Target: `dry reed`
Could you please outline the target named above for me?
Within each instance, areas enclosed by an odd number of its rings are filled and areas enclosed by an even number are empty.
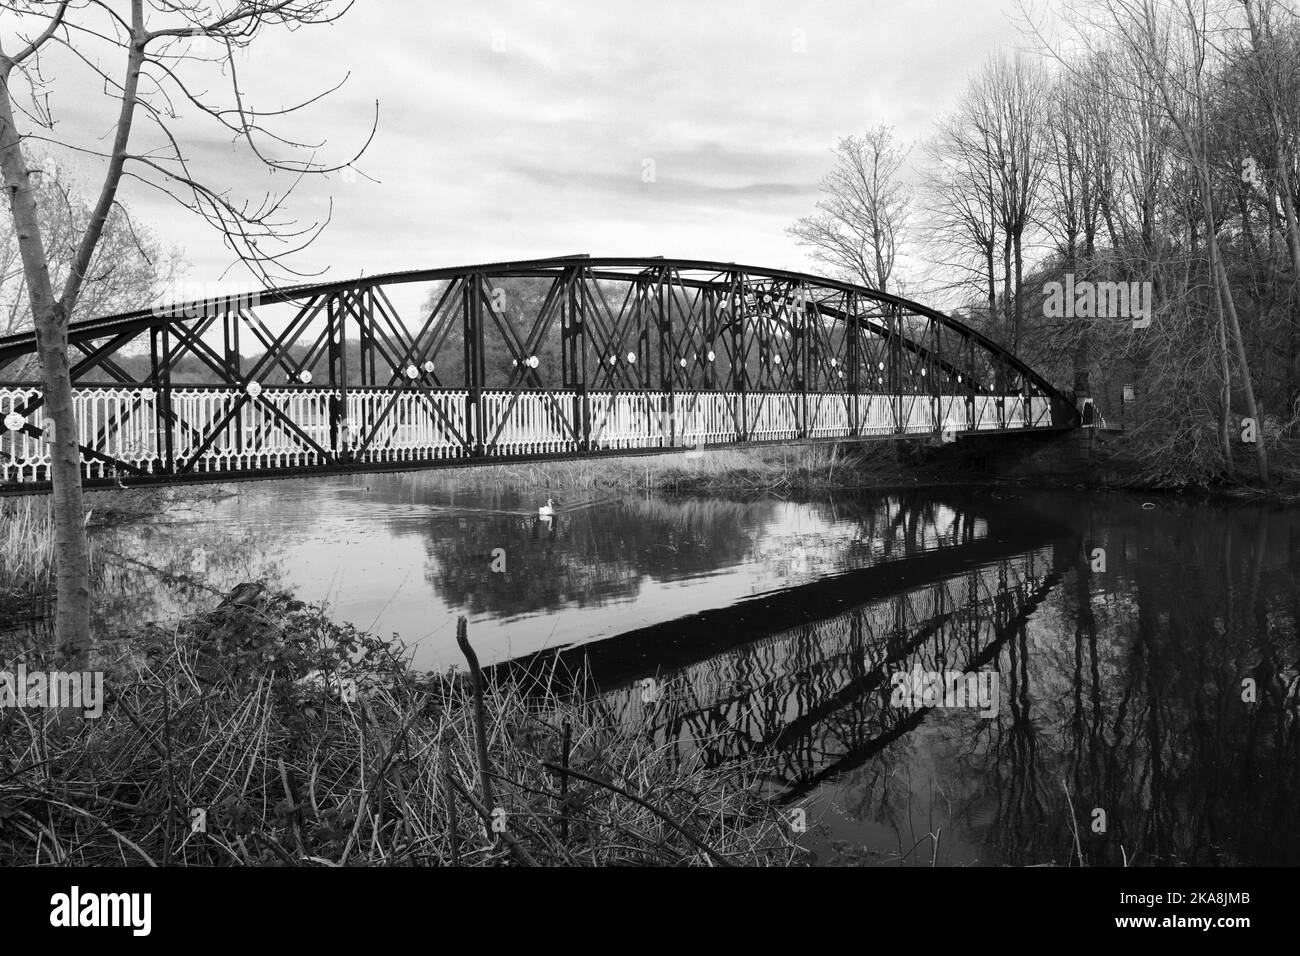
[[[577,865],[788,864],[802,860],[781,812],[760,797],[758,766],[711,769],[653,740],[644,727],[621,725],[553,674],[544,686],[488,681],[482,726],[492,768],[480,767],[470,687],[455,674],[415,674],[383,641],[329,621],[323,611],[253,585],[240,585],[221,605],[170,630],[151,628],[132,639],[106,668],[107,701],[102,718],[89,719],[49,710],[0,710],[0,865]],[[480,769],[492,775],[495,806],[485,806],[477,795]]]

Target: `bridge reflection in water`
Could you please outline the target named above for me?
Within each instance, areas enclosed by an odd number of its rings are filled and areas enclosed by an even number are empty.
[[[1090,865],[1134,863],[1294,863],[1300,860],[1295,792],[1300,783],[1297,635],[1297,522],[1269,538],[1267,513],[1223,528],[1222,550],[1199,539],[1185,518],[1141,511],[1139,503],[1107,502],[1125,516],[1100,528],[1086,508],[1037,513],[1018,502],[1018,512],[991,503],[985,512],[960,509],[967,527],[985,532],[936,539],[938,547],[834,574],[820,580],[559,653],[565,665],[590,674],[592,702],[683,761],[759,772],[767,795],[789,808],[806,807],[811,830],[803,839],[825,859],[893,863],[1077,863],[1081,852]],[[892,675],[918,668],[926,672],[994,671],[1000,679],[996,713],[892,704]],[[1247,677],[1260,686],[1257,704],[1243,705],[1240,688]],[[546,654],[511,664],[535,674]],[[1096,809],[1105,812],[1105,831],[1093,831]],[[1106,554],[1105,570],[1095,568],[1095,547]],[[890,526],[907,527],[910,516],[899,515]]]
[[[804,795],[825,779],[862,764],[888,744],[919,725],[930,708],[891,705],[893,674],[918,668],[925,672],[974,671],[997,664],[1000,650],[1059,579],[1050,548],[1010,558],[849,610],[826,620],[790,628],[647,682],[618,689],[603,698],[611,712],[628,721],[643,724],[658,743],[672,742],[684,759],[695,752],[710,767],[771,751],[766,772],[776,798],[787,801]]]

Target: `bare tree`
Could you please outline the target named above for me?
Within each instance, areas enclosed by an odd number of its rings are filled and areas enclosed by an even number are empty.
[[[988,61],[972,83],[968,99],[968,115],[979,137],[995,188],[996,207],[1003,238],[1003,291],[1005,319],[1013,352],[1020,349],[1024,315],[1024,233],[1034,220],[1045,159],[1042,140],[1048,111],[1043,74],[1023,59],[999,56]]]
[[[57,567],[56,641],[73,653],[84,656],[90,645],[89,560],[84,521],[77,425],[67,349],[67,327],[91,275],[91,268],[126,176],[164,192],[219,230],[239,260],[263,278],[288,269],[286,257],[308,245],[325,223],[300,224],[285,213],[285,201],[303,175],[340,170],[316,159],[319,146],[274,134],[268,124],[317,100],[268,110],[255,108],[240,80],[242,65],[238,55],[271,31],[332,22],[351,6],[322,0],[136,0],[114,6],[100,0],[13,0],[0,5],[15,41],[0,44],[0,167],[9,201],[38,342],[45,412],[55,431],[50,439]],[[56,292],[39,204],[27,157],[32,141],[56,144],[98,161],[103,175],[61,289]],[[270,169],[288,174],[289,187],[255,201],[239,200],[227,189],[207,182],[185,152],[185,130],[179,120],[186,111],[217,124]],[[43,60],[58,53],[59,75],[76,63],[88,71],[107,96],[115,115],[109,148],[58,138]],[[133,149],[133,134],[138,118],[150,126],[152,143]],[[100,64],[119,59],[116,76]],[[216,79],[218,93],[208,93],[206,84]]]
[[[1157,336],[1128,338],[1122,352],[1161,400],[1138,427],[1152,438],[1156,455],[1202,446],[1209,383],[1217,381],[1218,443],[1223,467],[1231,471],[1230,408],[1234,378],[1259,433],[1264,430],[1247,343],[1226,260],[1237,240],[1228,198],[1241,193],[1232,168],[1223,169],[1223,105],[1221,92],[1230,38],[1242,26],[1231,19],[1241,0],[1079,0],[1068,5],[1064,20],[1071,24],[1077,42],[1070,57],[1056,56],[1059,64],[1087,84],[1094,99],[1098,201],[1110,244],[1109,252],[1125,279],[1140,276],[1151,280],[1164,325]],[[1261,440],[1255,446],[1259,479],[1268,482],[1267,450]],[[1147,430],[1158,414],[1160,435]],[[1249,218],[1240,222],[1249,247]]]
[[[897,144],[892,128],[883,124],[859,137],[843,137],[834,150],[834,168],[819,182],[823,196],[814,215],[799,219],[787,232],[801,245],[809,248],[814,259],[829,266],[833,274],[881,291],[888,291],[901,247],[904,243],[912,191],[901,175],[909,151]]]
[[[180,252],[164,243],[138,222],[120,202],[110,213],[71,320],[127,311],[156,300],[177,277],[181,267]],[[80,193],[72,175],[53,158],[36,154],[28,160],[40,169],[39,182],[35,187],[43,237],[55,286],[63,284],[92,211]],[[8,208],[0,207],[0,336],[32,330],[33,323],[17,236]],[[10,378],[38,373],[34,365],[6,371]]]
[[[985,301],[988,321],[995,322],[997,313],[997,279],[995,261],[999,238],[998,195],[982,138],[971,135],[964,104],[939,123],[934,138],[927,143],[928,165],[925,187],[930,215],[928,232],[945,268],[962,270],[967,278],[963,284],[972,286]]]
[[[1285,234],[1295,276],[1300,277],[1300,231],[1290,173],[1295,165],[1295,130],[1300,117],[1296,115],[1291,94],[1296,88],[1296,79],[1300,71],[1300,49],[1274,29],[1279,5],[1273,0],[1240,0],[1248,25],[1250,58],[1255,74],[1256,85],[1253,92],[1262,106],[1267,120],[1272,170],[1271,179],[1278,194],[1285,225]]]
[[[1168,119],[1176,132],[1183,151],[1182,158],[1193,176],[1205,227],[1205,240],[1211,275],[1234,356],[1247,413],[1261,433],[1263,424],[1237,306],[1225,265],[1218,235],[1220,219],[1211,149],[1213,111],[1209,96],[1207,75],[1218,47],[1210,35],[1223,27],[1207,0],[1185,0],[1178,6],[1151,0],[1107,0],[1108,11],[1124,49],[1138,61],[1153,81]],[[1254,444],[1259,480],[1267,485],[1269,478],[1267,448],[1261,434]]]
[[[1099,184],[1097,155],[1100,138],[1092,127],[1096,118],[1089,89],[1076,75],[1067,72],[1056,79],[1048,94],[1052,117],[1045,138],[1046,153],[1043,198],[1040,224],[1055,241],[1057,254],[1066,273],[1076,273],[1081,263],[1089,271],[1096,250],[1096,237],[1100,220]],[[1089,372],[1091,331],[1089,317],[1060,325],[1051,338],[1062,346],[1071,346],[1074,387],[1077,396],[1091,395]]]
[[[955,111],[941,123],[929,150],[933,167],[930,178],[939,227],[946,225],[973,242],[983,259],[990,322],[1001,313],[1003,336],[1013,351],[1020,348],[1024,320],[1025,235],[1036,215],[1046,155],[1044,132],[1048,106],[1044,74],[1019,58],[996,56],[987,61],[970,81]],[[999,310],[995,259],[1000,247],[1002,292]]]

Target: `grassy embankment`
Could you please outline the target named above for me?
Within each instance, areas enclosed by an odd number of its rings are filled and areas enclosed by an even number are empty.
[[[914,485],[922,480],[951,484],[955,478],[950,469],[929,469],[914,459],[915,448],[900,449],[891,442],[827,443],[710,449],[696,453],[674,453],[448,469],[436,473],[438,483],[449,488],[472,487],[521,487],[536,493],[551,491],[669,492],[682,494],[805,495],[832,491]]]
[[[866,490],[885,491],[919,487],[992,484],[1047,488],[1098,488],[1116,490],[1207,493],[1225,497],[1264,497],[1282,501],[1300,500],[1300,442],[1279,443],[1270,449],[1273,479],[1269,488],[1258,485],[1245,448],[1234,474],[1196,483],[1144,459],[1142,442],[1112,435],[1094,445],[1091,459],[1080,458],[1064,440],[1020,444],[1015,438],[972,439],[946,445],[933,438],[879,441],[777,445],[709,449],[698,452],[453,468],[432,473],[439,485],[447,489],[494,487],[528,490],[530,494],[586,492],[809,497],[840,491]]]
[[[417,675],[382,641],[328,621],[321,610],[244,584],[212,612],[133,638],[105,668],[106,706],[98,720],[50,710],[0,710],[0,863],[34,865],[706,865],[799,863],[805,858],[792,844],[785,815],[760,797],[758,765],[712,769],[656,740],[648,725],[622,726],[594,703],[565,692],[560,674],[526,694],[515,684],[488,685],[479,721],[470,682],[447,674]],[[29,672],[49,663],[28,658]]]

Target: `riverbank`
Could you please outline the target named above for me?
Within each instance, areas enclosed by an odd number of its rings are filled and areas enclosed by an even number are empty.
[[[870,456],[848,445],[816,444],[713,449],[660,454],[459,468],[434,473],[437,486],[450,490],[473,488],[526,490],[533,494],[584,491],[639,493],[652,492],[691,493],[728,492],[745,494],[824,491],[870,486],[863,470]]]
[[[811,495],[841,491],[977,484],[997,479],[993,474],[956,470],[952,462],[933,457],[933,443],[919,440],[902,442],[829,442],[706,449],[660,454],[457,468],[431,472],[432,481],[443,490],[490,489],[526,492],[533,496],[582,492],[628,493],[709,494],[744,497],[762,495]]]
[[[695,495],[805,497],[845,491],[997,485],[1050,489],[1088,489],[1176,494],[1300,503],[1300,449],[1280,446],[1275,454],[1274,481],[1268,489],[1251,480],[1249,467],[1239,468],[1235,479],[1196,484],[1174,482],[1144,466],[1122,439],[1099,441],[1084,456],[1065,446],[1067,435],[1039,445],[983,445],[979,439],[947,444],[932,438],[892,441],[834,442],[707,449],[651,455],[458,468],[431,472],[438,487],[450,491],[487,488],[558,498],[593,493],[649,493]]]
[[[516,683],[492,683],[477,703],[469,682],[450,674],[419,675],[386,642],[330,620],[323,610],[249,583],[233,590],[216,608],[165,630],[152,626],[122,644],[101,646],[91,668],[104,671],[103,715],[85,719],[74,711],[9,710],[0,726],[0,857],[12,865],[205,865],[341,866],[350,865],[795,865],[806,858],[794,845],[784,812],[762,800],[759,764],[717,770],[653,742],[643,725],[615,723],[602,709],[565,690],[572,682],[557,673],[525,695]],[[60,666],[58,661],[27,656],[21,662],[29,673]],[[0,669],[13,672],[20,662],[10,659]]]

